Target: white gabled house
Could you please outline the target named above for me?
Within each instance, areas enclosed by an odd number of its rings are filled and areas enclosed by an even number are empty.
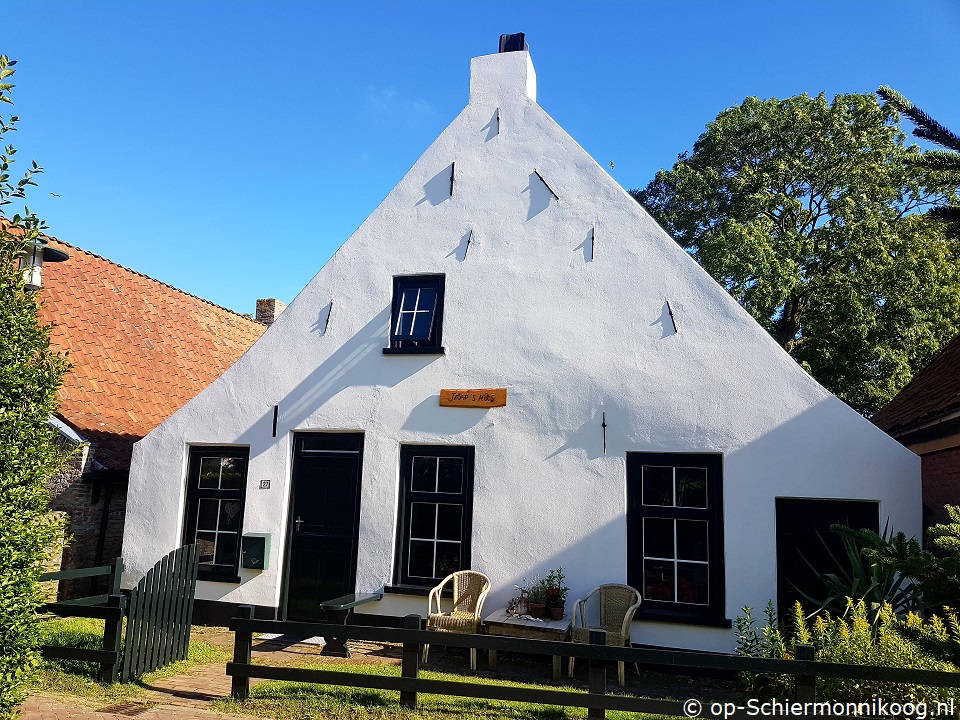
[[[536,75],[526,49],[472,59],[468,105],[246,355],[136,446],[133,454],[123,553],[134,575],[183,542],[200,542],[203,557],[197,609],[232,614],[234,603],[254,604],[263,616],[318,619],[319,602],[348,593],[385,590],[384,600],[357,608],[379,622],[426,610],[426,590],[454,568],[475,568],[492,578],[489,612],[506,603],[521,580],[562,565],[575,598],[604,582],[626,582],[642,590],[645,599],[632,630],[635,643],[726,651],[734,647],[730,623],[742,606],[790,601],[807,570],[798,552],[817,558],[817,529],[836,521],[920,532],[920,460],[813,381],[536,102]],[[496,389],[487,408],[440,404],[455,390]],[[255,535],[268,535],[266,569],[241,567],[257,564]],[[250,553],[241,563],[241,536]]]

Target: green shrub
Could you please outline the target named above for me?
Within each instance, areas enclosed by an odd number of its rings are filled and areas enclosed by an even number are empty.
[[[927,620],[915,613],[909,613],[905,619],[898,619],[890,603],[884,603],[876,614],[872,614],[864,601],[847,600],[846,613],[838,617],[824,611],[809,619],[798,602],[781,627],[776,624],[772,603],[768,604],[765,627],[758,631],[751,616],[750,608],[744,608],[736,623],[738,654],[753,657],[794,658],[797,644],[813,645],[817,661],[845,664],[958,672],[960,668],[950,660],[960,655],[960,636],[956,617],[950,614],[945,621],[936,615]],[[945,701],[954,695],[954,689],[842,678],[817,678],[817,698],[824,701],[865,702],[875,697],[897,698],[902,701]],[[744,674],[743,678],[748,692],[772,696],[793,694],[793,676]]]
[[[68,366],[65,358],[49,350],[49,329],[38,323],[38,298],[24,291],[22,274],[15,263],[29,241],[40,236],[43,224],[25,208],[24,213],[0,222],[0,717],[11,717],[15,706],[21,702],[38,665],[36,608],[42,599],[38,580],[48,549],[58,535],[59,523],[49,512],[47,482],[62,460],[53,441],[55,434],[47,420],[56,410],[55,393]],[[0,141],[0,210],[14,198],[21,199],[39,169],[36,165],[15,183],[10,180],[9,170],[15,150],[9,145]],[[5,56],[0,56],[0,102],[9,102],[11,63]],[[0,137],[14,130],[16,117],[0,117]]]

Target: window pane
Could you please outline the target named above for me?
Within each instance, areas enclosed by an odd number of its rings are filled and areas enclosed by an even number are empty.
[[[200,470],[198,487],[203,488],[219,488],[222,458],[218,457],[203,457],[200,461]]]
[[[673,467],[649,466],[644,465],[642,469],[642,501],[643,505],[667,506],[673,506]]]
[[[233,533],[218,533],[215,562],[216,564],[233,566],[236,559],[237,539],[237,535]]]
[[[200,558],[199,561],[202,564],[208,564],[214,562],[214,553],[216,542],[216,533],[210,532],[197,532],[196,539]]]
[[[677,467],[676,472],[676,506],[703,508],[707,508],[707,485],[706,468]]]
[[[437,506],[437,530],[436,535],[437,539],[446,540],[453,540],[459,542],[462,538],[462,506],[451,504],[441,504]]]
[[[220,489],[226,489],[241,490],[243,475],[243,462],[242,458],[226,457],[222,459],[220,483]]]
[[[697,563],[689,563],[677,562],[677,582],[678,602],[705,605],[709,603],[708,582],[708,565]]]
[[[401,311],[408,311],[412,312],[416,309],[418,302],[418,297],[420,289],[415,287],[402,290],[400,307]]]
[[[676,520],[677,549],[676,559],[704,561],[708,560],[708,521]]]
[[[213,499],[200,499],[198,505],[197,530],[209,530],[213,531],[217,529],[217,523],[219,504],[219,500]]]
[[[644,586],[643,595],[645,599],[652,600],[674,601],[674,564],[671,562],[644,560]]]
[[[224,531],[239,531],[241,505],[240,501],[234,500],[221,500],[219,524],[219,530]]]
[[[415,577],[431,578],[435,577],[433,572],[434,544],[432,541],[425,541],[411,540],[409,548],[408,576]]]
[[[420,297],[417,311],[413,317],[413,323],[410,333],[411,339],[422,340],[429,339],[431,330],[436,298],[436,293],[434,289],[425,288],[420,291]]]
[[[436,543],[436,573],[434,577],[441,578],[451,573],[461,569],[461,563],[460,559],[461,549],[461,543],[443,542]]]
[[[410,337],[414,319],[414,312],[409,312],[401,311],[398,317],[395,333],[396,337],[406,338]]]
[[[644,546],[643,553],[645,557],[667,558],[672,560],[675,556],[674,549],[674,523],[673,519],[653,518],[644,518]]]
[[[410,537],[413,538],[428,539],[432,540],[435,536],[436,528],[436,512],[437,506],[432,503],[413,503],[411,506],[411,514]]]
[[[411,483],[411,490],[415,492],[435,492],[437,488],[437,458],[433,457],[419,456],[414,456],[413,461]]]
[[[437,492],[445,493],[458,494],[462,493],[463,481],[463,458],[439,458],[439,472],[437,486]]]

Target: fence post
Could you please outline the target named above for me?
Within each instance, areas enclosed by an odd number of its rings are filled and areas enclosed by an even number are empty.
[[[233,663],[247,665],[251,664],[252,640],[252,630],[235,630],[234,652]],[[233,675],[232,680],[231,696],[238,700],[245,700],[249,698],[250,682],[249,676],[240,677]],[[235,617],[241,619],[252,620],[254,616],[254,607],[250,605],[238,605]]]
[[[606,685],[606,660],[590,658],[588,662],[588,692],[592,695],[605,695]],[[594,646],[606,646],[606,632],[601,630],[591,630],[589,634],[589,643]],[[588,711],[588,718],[592,719],[597,718],[602,720],[605,716],[605,709],[590,707]]]
[[[109,587],[107,591],[109,595],[119,594],[121,591],[121,583],[124,566],[122,557],[116,557],[111,564],[111,571],[109,577]]]
[[[114,653],[114,660],[110,663],[101,663],[100,672],[100,681],[105,684],[111,684],[117,681],[120,667],[121,657],[120,651],[122,638],[123,610],[125,603],[125,597],[120,594],[111,594],[107,599],[107,608],[115,608],[120,611],[119,615],[115,620],[109,619],[104,620],[104,632],[102,650]]]
[[[805,675],[797,674],[795,678],[795,694],[797,702],[815,702],[816,698],[816,675]],[[815,656],[813,645],[802,644],[797,644],[795,651],[795,659],[799,661],[815,661]]]
[[[417,679],[418,675],[421,647],[420,643],[404,640],[402,648],[401,678]],[[402,690],[400,694],[400,706],[415,711],[417,703],[417,692]],[[416,614],[409,614],[404,617],[403,629],[408,630],[420,630],[421,620],[420,616]]]

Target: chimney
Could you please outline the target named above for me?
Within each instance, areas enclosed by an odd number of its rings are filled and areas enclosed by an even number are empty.
[[[269,326],[273,324],[285,308],[286,304],[274,298],[268,298],[266,299],[258,299],[256,302],[256,309],[255,320],[267,326]]]
[[[524,33],[501,35],[500,42],[500,51],[496,54],[476,57],[471,60],[470,86],[469,99],[470,103],[481,103],[496,104],[509,98],[524,97],[536,103],[536,77]]]

